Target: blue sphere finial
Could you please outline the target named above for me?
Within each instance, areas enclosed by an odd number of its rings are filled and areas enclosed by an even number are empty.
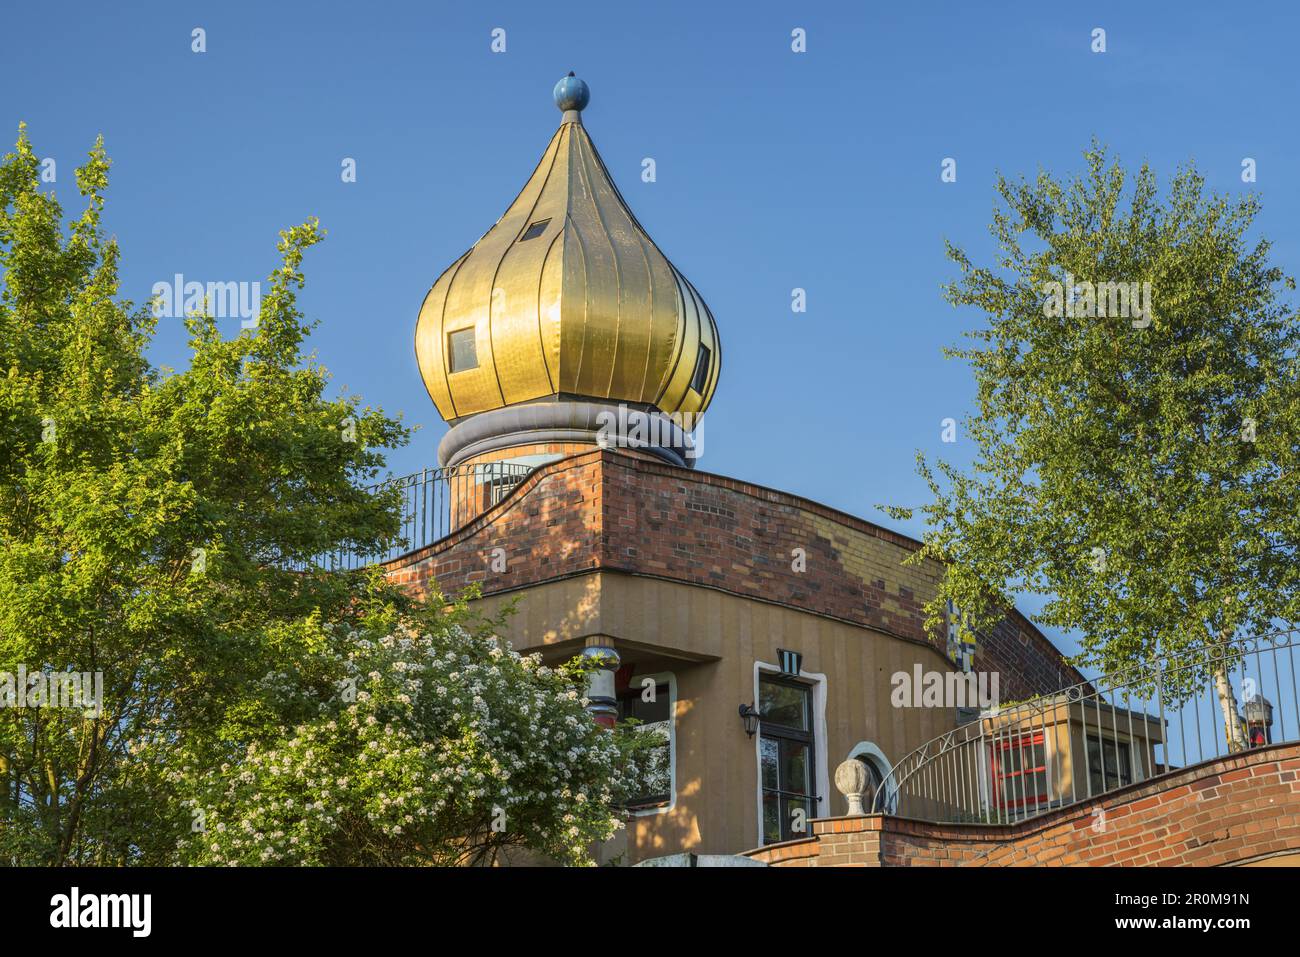
[[[553,90],[553,96],[556,106],[562,111],[582,111],[589,102],[590,94],[588,86],[572,72],[558,81]]]

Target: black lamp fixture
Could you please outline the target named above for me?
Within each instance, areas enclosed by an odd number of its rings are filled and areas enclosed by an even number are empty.
[[[758,729],[761,716],[759,711],[751,704],[743,704],[739,706],[739,713],[743,721],[745,730],[748,735],[751,739]]]

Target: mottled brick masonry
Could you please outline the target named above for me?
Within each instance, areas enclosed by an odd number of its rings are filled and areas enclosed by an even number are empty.
[[[933,595],[942,570],[936,562],[905,566],[903,562],[921,543],[896,532],[805,499],[735,479],[681,468],[612,450],[594,450],[542,466],[503,501],[449,537],[386,565],[391,578],[423,593],[433,579],[449,595],[477,582],[488,595],[598,569],[653,576],[714,588],[858,624],[911,641],[930,642],[944,652],[945,641],[924,631],[922,606]],[[1009,701],[1049,692],[1082,679],[1033,625],[1016,612],[982,639],[975,661],[976,670],[1001,672],[1001,696]],[[490,573],[492,550],[501,547],[509,560],[505,574]],[[795,549],[802,549],[806,570],[794,570]]]
[[[1300,743],[1265,748],[1200,764],[1018,825],[941,825],[877,815],[812,820],[812,837],[750,852],[751,856],[775,866],[1217,866],[1300,850]]]

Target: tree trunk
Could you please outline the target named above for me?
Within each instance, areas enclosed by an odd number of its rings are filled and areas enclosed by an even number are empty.
[[[1225,726],[1225,737],[1229,753],[1236,753],[1246,750],[1247,744],[1239,716],[1236,698],[1228,674],[1228,666],[1225,660],[1221,659],[1214,664],[1213,677],[1215,690],[1218,697]]]

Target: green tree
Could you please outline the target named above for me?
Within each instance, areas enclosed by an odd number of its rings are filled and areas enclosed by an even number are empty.
[[[180,820],[153,766],[131,759],[129,747],[150,729],[185,738],[219,735],[224,725],[267,721],[276,707],[258,696],[257,680],[296,650],[289,625],[311,614],[337,620],[350,603],[356,586],[345,577],[288,567],[329,549],[377,547],[396,532],[392,499],[363,492],[357,480],[374,475],[384,460],[376,449],[406,440],[406,429],[379,411],[358,408],[355,398],[325,400],[326,370],[300,352],[309,328],[295,306],[303,251],[322,237],[314,221],[281,234],[282,263],[270,277],[258,326],[227,339],[208,315],[186,318],[193,358],[186,372],[159,371],[144,356],[156,323],[151,310],[118,299],[118,246],[100,227],[109,163],[100,141],[76,176],[86,208],[64,233],[61,205],[39,188],[37,159],[23,130],[0,170],[0,495],[0,671],[102,673],[99,708],[9,707],[0,712],[0,773],[4,847],[24,860],[53,863],[158,860],[175,847]],[[344,419],[355,424],[356,442],[344,441]]]
[[[967,334],[974,344],[944,351],[970,363],[977,387],[977,410],[964,421],[977,453],[969,470],[918,456],[919,470],[931,488],[924,553],[947,563],[946,577],[927,611],[937,625],[949,600],[959,607],[966,630],[988,626],[1007,610],[1014,590],[1048,597],[1039,622],[1079,632],[1084,650],[1078,662],[1112,672],[1173,654],[1190,667],[1175,694],[1185,697],[1211,679],[1223,707],[1226,738],[1234,749],[1244,745],[1225,654],[1235,636],[1267,633],[1296,618],[1300,579],[1300,368],[1296,365],[1300,323],[1282,297],[1295,283],[1269,261],[1270,244],[1247,236],[1260,207],[1257,198],[1210,195],[1194,166],[1177,172],[1162,199],[1154,173],[1145,165],[1132,177],[1094,143],[1083,175],[1061,181],[1044,172],[1033,181],[999,179],[991,232],[997,243],[996,263],[977,267],[960,247],[947,246],[962,275],[944,289],[950,304],[978,308],[988,320]]]
[[[304,704],[343,718],[321,690],[336,681],[341,651],[331,633],[371,632],[384,620],[408,632],[419,623],[429,624],[427,654],[451,648],[454,626],[466,629],[477,655],[487,639],[462,615],[435,629],[430,619],[372,573],[339,573],[317,566],[313,557],[339,550],[373,554],[399,534],[400,493],[365,491],[384,463],[381,450],[406,442],[409,430],[379,410],[361,407],[356,397],[326,398],[328,372],[303,348],[311,326],[296,306],[304,252],[323,237],[314,220],[281,233],[280,264],[268,278],[257,325],[230,336],[207,314],[188,316],[190,363],[184,371],[155,369],[145,355],[157,322],[151,310],[118,297],[118,246],[100,226],[110,165],[100,141],[76,176],[85,210],[65,228],[57,197],[40,189],[37,157],[21,128],[16,149],[0,163],[0,657],[0,749],[0,862],[78,864],[168,863],[195,858],[204,797],[216,795],[228,769],[290,745],[285,730],[319,720]],[[102,693],[72,701],[42,700],[40,688],[69,673],[102,674]],[[351,845],[321,838],[314,859],[354,863],[394,856],[359,838]],[[408,745],[436,748],[449,725],[431,720],[405,726]],[[580,817],[579,838],[603,827],[610,809],[601,806]],[[559,832],[536,815],[515,809],[527,835]],[[547,809],[560,820],[576,801],[557,796]],[[561,791],[534,768],[529,790]],[[573,781],[595,799],[607,787],[577,775]],[[19,669],[42,677],[33,688],[14,686]],[[504,749],[490,759],[511,767],[517,754]],[[523,691],[562,680],[530,676]],[[396,798],[403,781],[375,782]],[[570,702],[557,713],[565,720],[582,711]],[[213,816],[238,814],[213,800]],[[479,808],[457,796],[456,811]],[[325,801],[296,790],[301,801]]]

